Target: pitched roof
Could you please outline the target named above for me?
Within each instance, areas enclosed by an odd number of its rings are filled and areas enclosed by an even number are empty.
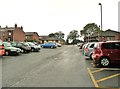
[[[5,28],[1,28],[0,31],[6,31],[11,30],[15,30],[15,28],[13,27],[3,27]]]
[[[120,32],[116,31],[115,31],[108,29],[109,30],[99,32],[99,35],[102,36],[115,36],[117,33],[120,34]],[[95,33],[90,37],[94,37],[98,36],[98,34],[97,32]]]
[[[30,36],[34,34],[37,34],[39,36],[37,32],[25,32],[26,37],[27,36]]]

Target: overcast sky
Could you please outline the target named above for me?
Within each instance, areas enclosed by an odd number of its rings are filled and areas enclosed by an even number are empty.
[[[98,3],[102,3],[103,13],[103,30],[111,29],[117,31],[118,31],[118,1],[120,0],[0,0],[0,25],[3,27],[7,26],[6,25],[10,26],[14,26],[14,25],[16,22],[18,26],[23,26],[23,30],[26,32],[34,32],[32,31],[38,32],[39,35],[48,35],[49,33],[53,33],[58,31],[62,31],[66,36],[72,30],[78,30],[78,31],[82,30],[85,25],[89,23],[93,23],[93,22],[99,25],[100,25],[101,22],[100,17],[100,5],[98,5]]]

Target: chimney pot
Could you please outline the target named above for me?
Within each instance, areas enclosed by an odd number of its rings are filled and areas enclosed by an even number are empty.
[[[21,26],[22,31],[23,29],[23,27]]]
[[[15,28],[17,28],[17,24],[15,24]]]

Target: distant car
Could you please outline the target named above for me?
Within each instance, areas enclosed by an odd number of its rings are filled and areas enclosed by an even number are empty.
[[[29,42],[25,42],[28,43],[31,48],[32,53],[33,52],[35,52],[38,51],[36,52],[40,51],[40,46],[33,44],[35,43]]]
[[[86,48],[84,55],[88,57],[92,60],[92,55],[94,50],[94,46],[96,42],[91,42],[86,46],[85,50]]]
[[[15,47],[11,47],[13,46],[8,42],[3,42],[5,49],[5,53],[6,57],[8,55],[16,55],[20,54],[21,50],[21,49]]]
[[[85,54],[85,52],[89,49],[86,48],[88,44],[89,46],[89,43],[85,43],[82,48],[82,52],[84,56]]]
[[[79,47],[79,49],[83,49],[82,48],[84,44],[85,43],[81,43]]]
[[[53,42],[49,42],[47,43],[41,44],[41,47],[44,48],[56,48],[57,47],[55,43]]]
[[[59,47],[63,46],[59,43],[57,43],[55,44]]]
[[[109,42],[99,42],[95,44],[94,51],[92,56],[94,63],[94,64],[104,67],[106,67],[112,64],[120,64],[120,54],[119,56],[120,52],[120,41],[114,42],[115,41],[111,42],[113,41]]]
[[[28,43],[24,42],[14,42],[10,44],[14,47],[20,48],[22,52],[22,53],[26,53],[27,52],[28,54],[31,50],[31,48]]]
[[[77,46],[80,47],[80,43],[77,43]]]
[[[0,56],[3,56],[5,53],[4,45],[2,40],[0,40]]]

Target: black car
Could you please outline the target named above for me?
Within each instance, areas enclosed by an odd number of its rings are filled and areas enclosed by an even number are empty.
[[[10,44],[15,47],[20,48],[23,53],[27,53],[25,52],[29,53],[31,50],[31,48],[28,43],[24,42],[14,42]]]
[[[21,51],[21,49],[15,47],[11,47],[13,46],[8,42],[3,42],[5,49],[5,53],[6,57],[8,55],[19,55]]]
[[[31,51],[34,52],[39,52],[41,48],[40,47],[39,45],[35,45],[34,43],[30,42],[25,42],[28,43],[31,48]]]

